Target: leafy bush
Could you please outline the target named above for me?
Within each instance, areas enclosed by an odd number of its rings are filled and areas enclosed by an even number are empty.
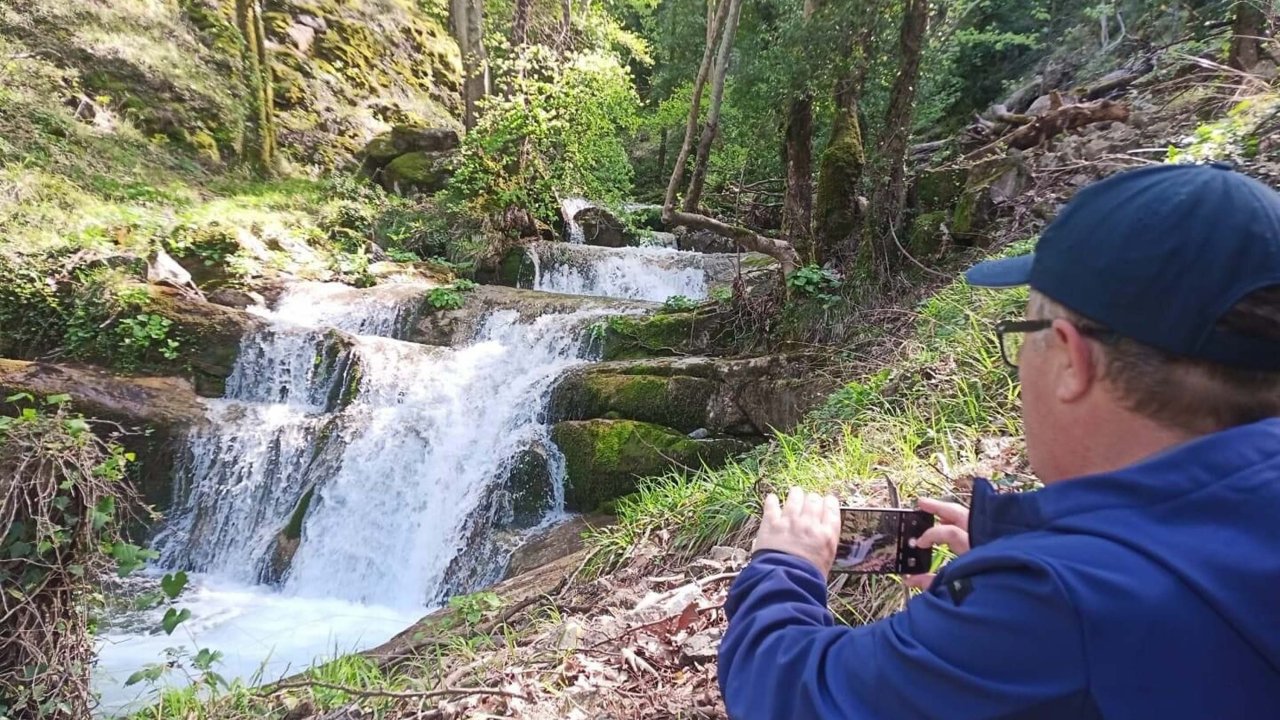
[[[461,308],[463,305],[463,297],[458,291],[450,287],[444,288],[434,288],[428,295],[428,303],[434,308],[438,310],[452,310]]]
[[[675,295],[667,298],[664,302],[662,308],[665,312],[685,311],[693,309],[700,304],[696,301],[683,295]]]
[[[795,271],[786,281],[788,288],[797,291],[802,295],[817,300],[825,306],[831,306],[838,302],[840,298],[836,293],[840,289],[842,282],[837,274],[816,265],[807,265]]]
[[[533,44],[516,50],[494,70],[510,84],[510,93],[491,95],[478,126],[464,139],[461,165],[450,186],[456,198],[480,214],[498,214],[513,208],[526,210],[549,222],[558,216],[556,198],[574,194],[607,203],[620,203],[630,191],[633,177],[623,138],[637,123],[639,105],[630,74],[613,55],[590,51],[560,58],[549,48]]]
[[[0,417],[0,587],[0,610],[6,632],[0,633],[0,716],[58,720],[89,717],[92,697],[88,678],[94,655],[91,615],[96,606],[94,582],[112,567],[122,576],[141,566],[150,553],[121,539],[121,521],[134,507],[137,499],[124,479],[126,467],[135,458],[116,444],[98,439],[85,419],[69,410],[67,395],[50,396],[39,404],[32,395],[20,394],[5,398],[17,415]]]

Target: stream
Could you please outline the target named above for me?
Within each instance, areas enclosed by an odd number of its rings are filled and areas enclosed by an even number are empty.
[[[175,473],[173,503],[151,545],[160,555],[149,574],[188,571],[192,587],[175,603],[192,614],[170,637],[159,629],[164,607],[115,615],[101,638],[94,679],[103,715],[121,714],[155,699],[156,688],[143,683],[125,687],[125,679],[146,665],[164,660],[167,648],[181,648],[191,656],[204,647],[224,654],[216,669],[224,678],[269,682],[303,670],[315,663],[379,645],[455,595],[476,591],[501,579],[512,551],[531,528],[517,526],[506,481],[523,450],[540,449],[551,481],[535,529],[563,520],[563,463],[542,416],[555,382],[567,369],[592,360],[589,325],[625,310],[599,306],[524,319],[514,310],[492,310],[477,322],[468,341],[452,348],[423,345],[403,340],[429,288],[416,285],[380,285],[363,292],[337,284],[293,283],[272,308],[255,308],[268,325],[245,339],[223,398],[206,401],[207,426],[192,432]],[[716,257],[670,250],[543,243],[530,251],[537,267],[536,290],[619,299],[663,300],[673,295],[705,299]],[[172,672],[162,681],[176,686],[189,681]],[[287,543],[284,529],[296,525],[300,537]]]

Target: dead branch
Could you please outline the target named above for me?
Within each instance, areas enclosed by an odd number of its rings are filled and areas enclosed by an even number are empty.
[[[1020,126],[1029,124],[1035,120],[1035,116],[1019,113],[1011,112],[1003,104],[991,106],[990,113],[991,117],[998,122],[1014,126]]]
[[[678,211],[673,208],[670,212],[670,224],[676,226],[683,225],[692,229],[707,230],[732,239],[741,247],[749,251],[759,252],[778,260],[784,274],[788,275],[800,265],[799,255],[792,245],[784,241],[763,236],[747,228],[728,224],[700,214]]]
[[[983,156],[998,144],[1004,143],[1009,147],[1024,150],[1032,148],[1065,132],[1070,132],[1094,123],[1110,121],[1127,122],[1130,112],[1128,106],[1109,100],[1099,100],[1078,104],[1061,106],[1035,118],[1033,122],[1023,125],[1007,135],[966,155],[964,160],[974,160]]]

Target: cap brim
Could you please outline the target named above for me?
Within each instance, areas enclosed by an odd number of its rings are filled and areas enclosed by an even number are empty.
[[[989,260],[974,266],[964,274],[965,279],[970,285],[989,288],[1009,288],[1027,285],[1030,280],[1034,257],[1033,253],[1017,257]]]

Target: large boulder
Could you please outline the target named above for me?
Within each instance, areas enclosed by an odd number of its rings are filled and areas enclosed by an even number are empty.
[[[147,504],[164,508],[172,499],[172,470],[186,434],[206,422],[205,408],[187,381],[171,377],[121,377],[97,368],[0,359],[0,399],[24,393],[38,398],[64,394],[70,396],[71,408],[87,417],[114,423],[115,429],[127,430],[117,440],[138,457],[139,462],[130,465],[131,480]],[[0,403],[0,414],[16,413],[22,401]],[[131,529],[139,536],[147,530],[139,525]]]
[[[695,440],[682,433],[659,425],[628,420],[597,420],[557,422],[552,428],[552,438],[564,455],[566,472],[565,487],[566,508],[575,511],[593,510],[610,500],[635,492],[639,478],[661,475],[675,468],[698,468],[704,465],[715,467],[721,466],[732,456],[748,449],[750,445],[739,440],[724,438]]]
[[[533,534],[514,551],[507,569],[505,579],[516,577],[580,551],[584,547],[583,534],[591,530],[611,525],[616,522],[616,517],[602,514],[590,514],[586,515],[574,515],[564,522]]]
[[[201,300],[175,289],[157,286],[148,286],[149,298],[147,311],[165,317],[172,322],[172,334],[179,342],[179,355],[169,368],[160,368],[180,375],[189,374],[193,381],[197,392],[208,397],[220,397],[224,392],[226,379],[231,375],[238,355],[242,338],[266,324],[261,318],[247,312]]]
[[[552,475],[548,449],[540,444],[533,444],[517,453],[506,468],[506,477],[501,490],[506,495],[508,527],[527,528],[535,526],[545,518],[554,501],[554,479]]]
[[[777,355],[752,358],[728,359],[689,357],[599,363],[573,370],[559,382],[552,395],[550,410],[552,421],[619,418],[659,423],[688,433],[702,428],[715,435],[726,434],[756,439],[793,428],[834,389],[834,383],[814,371],[814,358],[802,355]]]
[[[583,240],[586,244],[614,248],[637,246],[641,244],[639,237],[633,233],[616,217],[606,209],[596,206],[588,206],[577,213],[574,218],[581,228]]]
[[[963,192],[956,202],[950,230],[955,237],[974,243],[982,238],[982,233],[995,218],[999,208],[1009,203],[1026,189],[1030,182],[1031,176],[1022,154],[1012,150],[1009,154],[993,157],[979,162],[970,168]]]
[[[688,433],[708,426],[708,406],[719,385],[712,379],[679,374],[671,375],[628,373],[633,368],[622,368],[620,372],[610,372],[609,367],[593,366],[584,370],[568,374],[558,385],[552,397],[550,412],[555,419],[624,418],[663,425]]]
[[[455,172],[457,155],[453,152],[414,151],[395,158],[382,170],[381,183],[389,191],[404,195],[419,194],[432,194],[444,189]]]
[[[371,177],[401,156],[412,153],[449,153],[458,149],[460,142],[458,133],[450,128],[428,128],[402,125],[393,127],[391,131],[380,135],[371,140],[359,154],[362,164],[362,172]]]
[[[678,249],[685,251],[704,253],[735,253],[739,251],[738,245],[734,239],[706,230],[690,230],[682,226],[676,228],[674,233]]]

